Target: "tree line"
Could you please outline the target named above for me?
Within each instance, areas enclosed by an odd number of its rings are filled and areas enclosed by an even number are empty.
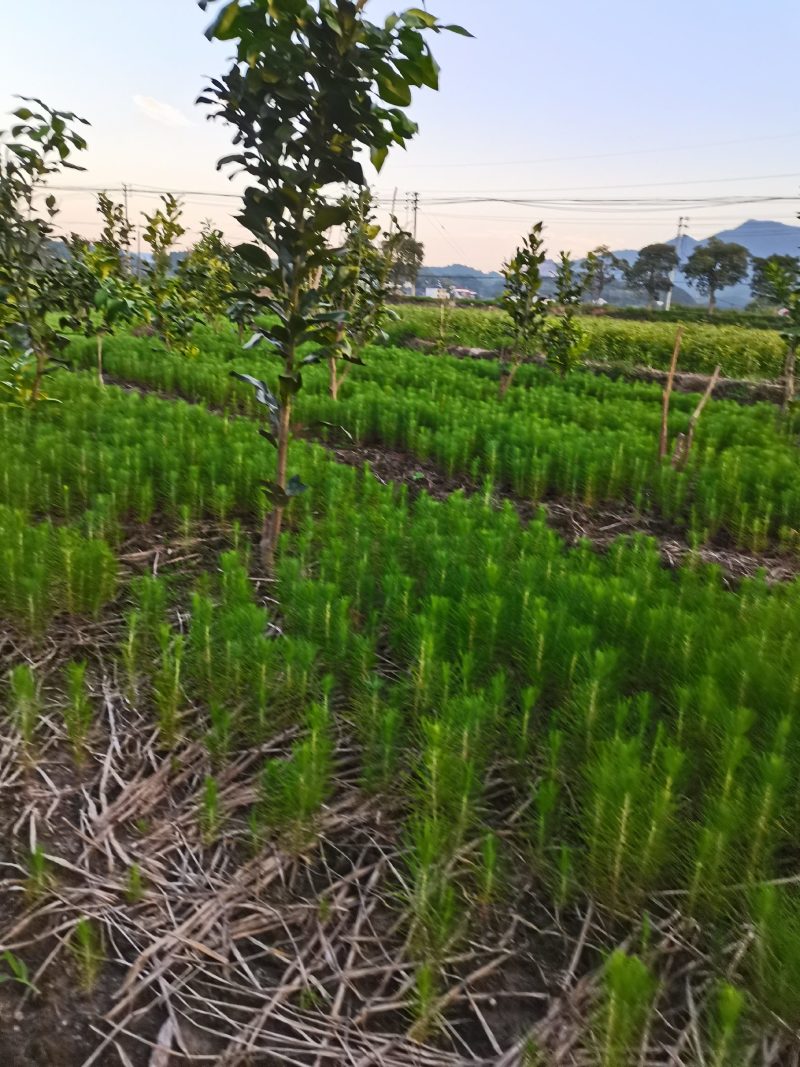
[[[606,246],[600,246],[589,253],[582,266],[581,274],[587,295],[594,301],[600,301],[608,287],[614,282],[621,281],[632,290],[645,294],[652,306],[671,289],[675,272],[680,268],[689,284],[708,300],[708,311],[713,313],[717,306],[717,295],[720,291],[744,281],[752,268],[751,288],[754,301],[758,306],[787,307],[789,296],[800,284],[800,258],[786,255],[772,255],[768,257],[752,257],[743,245],[713,237],[697,247],[682,264],[675,246],[668,243],[654,243],[643,247],[632,264],[617,256]]]

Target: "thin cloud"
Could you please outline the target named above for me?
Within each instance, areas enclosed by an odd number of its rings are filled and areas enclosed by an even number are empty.
[[[134,103],[139,110],[149,118],[162,125],[173,128],[180,127],[187,127],[192,125],[191,121],[179,110],[171,105],[154,98],[137,94],[133,98]]]

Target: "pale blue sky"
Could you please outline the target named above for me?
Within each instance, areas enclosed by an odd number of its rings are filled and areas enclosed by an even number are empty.
[[[690,231],[698,238],[752,217],[793,221],[795,203],[682,207],[678,205],[434,205],[430,199],[474,194],[505,198],[666,198],[750,195],[796,196],[800,187],[800,116],[797,109],[797,43],[800,38],[800,7],[795,0],[673,0],[667,5],[638,0],[539,2],[535,0],[434,0],[428,7],[446,21],[461,21],[477,39],[445,35],[433,40],[442,69],[442,92],[418,94],[412,113],[422,127],[416,143],[389,161],[376,186],[388,198],[398,189],[398,211],[404,219],[406,194],[419,189],[422,199],[419,231],[430,263],[464,261],[486,269],[497,268],[532,221],[545,219],[551,249],[568,248],[578,255],[599,242],[631,248],[672,235],[679,213],[691,216]],[[208,44],[202,32],[209,18],[190,0],[26,0],[4,6],[0,58],[0,110],[7,112],[13,92],[40,96],[54,105],[79,111],[92,121],[87,173],[65,179],[71,185],[116,186],[121,184],[220,194],[232,189],[214,165],[228,147],[228,131],[207,122],[193,103],[206,75],[225,70],[228,47]],[[207,216],[236,238],[232,201],[187,196],[187,218],[193,231]],[[62,196],[62,224],[92,236],[96,231],[92,196],[73,191]],[[368,10],[378,18],[399,6],[384,0],[371,0]],[[131,204],[136,211],[154,204],[154,199],[135,194]]]

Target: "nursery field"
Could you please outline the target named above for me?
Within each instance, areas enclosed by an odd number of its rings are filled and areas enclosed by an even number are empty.
[[[737,326],[684,323],[680,370],[710,375],[719,363],[724,376],[735,378],[778,378],[784,369],[785,347],[778,332]],[[504,313],[494,310],[447,308],[444,313],[437,307],[399,306],[396,310],[398,318],[386,327],[394,343],[402,343],[413,337],[441,342],[446,346],[462,346],[496,350],[508,344],[510,322]],[[583,316],[580,323],[588,336],[587,359],[623,367],[643,366],[666,369],[670,366],[677,326],[670,322],[641,322],[599,317]]]
[[[685,466],[658,459],[661,389],[524,365],[503,403],[497,401],[497,365],[372,346],[332,400],[324,365],[304,368],[288,465],[307,489],[291,499],[273,573],[263,571],[257,551],[271,448],[256,432],[264,409],[233,371],[276,383],[276,363],[258,349],[244,354],[232,328],[196,330],[197,357],[171,355],[156,340],[120,334],[105,343],[105,387],[97,383],[93,342],[76,338],[65,355],[77,369],[49,379],[50,404],[0,408],[0,668],[2,672],[0,934],[0,1047],[6,1064],[143,1064],[178,1062],[398,1065],[778,1065],[800,1063],[800,903],[795,825],[800,812],[800,583],[799,415],[782,416],[774,406],[710,401]],[[698,396],[673,396],[669,440],[686,430]]]

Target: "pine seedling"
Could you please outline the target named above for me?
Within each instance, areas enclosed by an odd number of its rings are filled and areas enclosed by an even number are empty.
[[[648,1020],[657,986],[656,981],[644,963],[638,958],[617,950],[611,955],[604,968],[602,1000],[595,1026],[595,1041],[599,1067],[627,1067],[631,1057],[639,1048]]]
[[[141,643],[140,629],[141,625],[141,614],[137,611],[129,611],[125,618],[126,629],[122,647],[122,660],[126,678],[128,698],[133,702],[137,698],[139,674],[142,668],[140,647]]]
[[[208,776],[205,780],[203,789],[200,813],[200,824],[204,842],[208,845],[212,844],[218,835],[221,823],[218,782],[215,778]]]
[[[12,720],[25,746],[29,747],[32,743],[42,710],[41,698],[35,676],[31,667],[25,663],[12,668],[9,676],[11,695],[11,714]]]
[[[127,902],[132,905],[136,905],[143,900],[145,891],[145,879],[141,868],[139,864],[135,863],[129,867],[126,878],[126,889],[125,894]]]
[[[758,992],[759,1000],[794,1031],[800,1024],[800,902],[792,889],[771,885],[762,885],[753,892],[751,907],[756,935],[755,943],[749,957],[751,966],[751,984]]]
[[[87,665],[85,661],[68,663],[67,668],[67,691],[68,700],[63,712],[67,734],[77,762],[83,764],[86,754],[86,741],[93,722],[93,711],[87,690],[86,679]]]
[[[223,765],[227,759],[231,751],[233,735],[233,716],[228,708],[212,701],[209,706],[210,726],[205,738],[207,750],[215,766]]]
[[[714,1002],[714,1014],[711,1021],[710,1030],[711,1059],[709,1067],[737,1067],[742,1061],[742,1052],[739,1042],[746,1002],[744,994],[733,985],[724,982],[719,985]]]
[[[38,997],[41,993],[31,980],[27,964],[10,950],[5,950],[0,958],[8,969],[8,973],[0,972],[0,984],[8,982],[14,982],[24,987]]]
[[[173,637],[172,632],[166,624],[161,624],[159,628],[159,641],[161,648],[160,664],[153,683],[154,698],[158,715],[158,724],[161,743],[165,749],[173,748],[178,738],[181,711],[183,703],[182,672],[184,644],[183,635]]]
[[[27,859],[27,876],[25,886],[26,896],[32,901],[37,901],[46,893],[51,883],[50,868],[43,847],[37,844],[29,853]]]
[[[478,899],[481,907],[486,908],[495,900],[500,890],[499,852],[497,835],[488,831],[484,836],[481,843],[481,853],[478,871]]]
[[[436,1026],[436,1007],[438,1000],[438,988],[439,980],[438,969],[433,962],[424,962],[417,967],[414,977],[413,1012],[416,1020],[411,1031],[412,1039],[419,1041],[425,1041]]]
[[[88,994],[95,988],[104,960],[101,934],[95,923],[91,919],[84,917],[77,922],[70,940],[70,946],[78,973],[81,989]]]

